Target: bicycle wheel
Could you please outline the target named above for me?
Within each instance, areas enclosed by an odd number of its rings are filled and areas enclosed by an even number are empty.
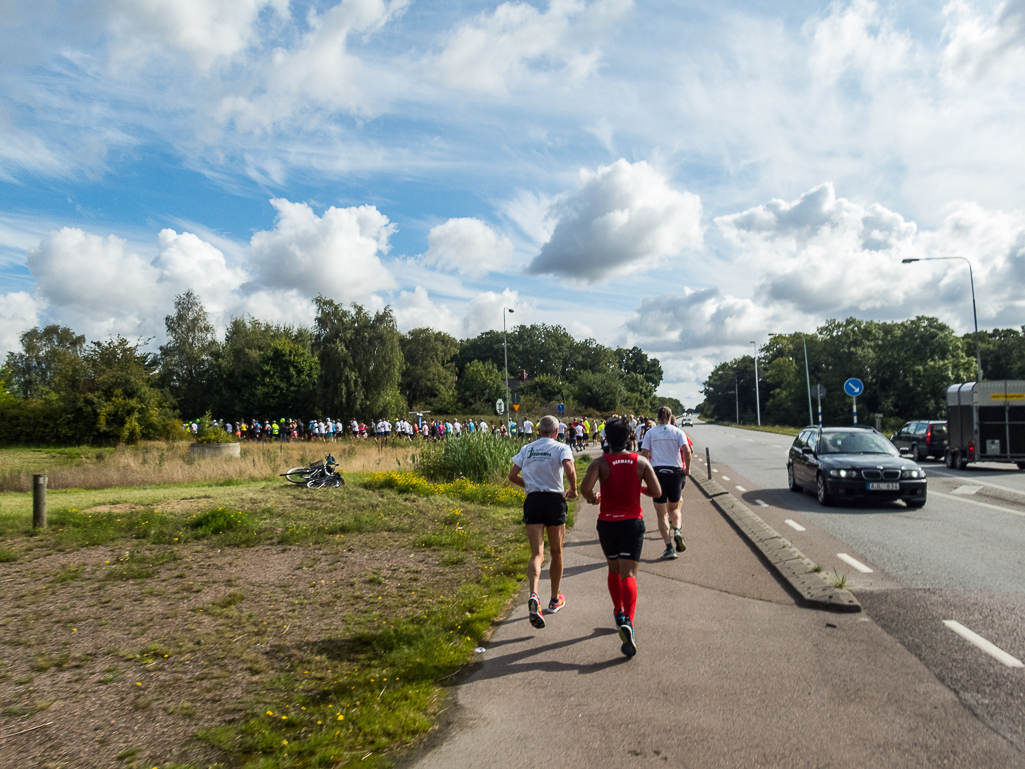
[[[306,467],[296,467],[283,474],[286,479],[291,482],[297,484],[305,484],[309,479],[310,469]]]

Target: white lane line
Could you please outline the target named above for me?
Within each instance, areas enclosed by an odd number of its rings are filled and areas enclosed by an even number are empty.
[[[731,480],[728,476],[722,475],[721,478],[722,480],[727,481]]]
[[[1013,488],[991,483],[990,483],[974,477],[970,479],[972,483],[1018,494],[1025,494],[1025,490]],[[929,468],[927,471],[928,475],[936,475],[936,476],[966,480],[965,476],[961,475],[956,475],[949,473],[939,471]]]
[[[736,485],[735,488],[741,492],[746,493],[747,489],[739,485]]]
[[[712,469],[711,467],[712,472],[714,472],[718,473],[719,471],[718,469],[713,467]]]
[[[785,523],[792,528],[799,532],[803,532],[807,529],[801,525],[790,519],[785,519]]]
[[[1021,668],[1025,666],[1021,661],[1001,649],[989,641],[954,620],[944,620],[943,624],[957,634],[981,650],[992,656],[1006,666],[1013,668]]]
[[[755,502],[757,505],[765,507],[769,506],[767,503],[760,499],[756,499]]]
[[[974,495],[984,487],[976,485],[965,485],[957,488],[952,491],[951,494],[956,495]]]
[[[857,570],[862,573],[873,573],[873,569],[869,567],[845,553],[838,553],[836,556]]]
[[[978,501],[961,496],[960,497],[929,490],[928,496],[937,496],[955,500],[960,503],[973,505],[1006,513],[1020,517],[1025,517],[1025,512],[1011,509]]]

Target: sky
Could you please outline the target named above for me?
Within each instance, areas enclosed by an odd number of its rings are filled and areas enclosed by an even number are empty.
[[[160,345],[175,296],[192,288],[219,329],[241,314],[276,323],[311,324],[316,295],[377,310],[390,305],[401,331],[427,326],[464,338],[507,324],[549,323],[609,346],[638,346],[661,361],[666,375],[659,391],[693,406],[712,367],[766,343],[770,333],[810,332],[830,317],[893,321],[933,314],[962,334],[974,328],[968,266],[962,259],[902,264],[904,258],[964,257],[972,264],[980,328],[1022,327],[1025,309],[1025,0],[720,2],[595,0],[486,2],[479,0],[0,0],[0,357],[17,348],[21,332],[57,322],[96,341],[114,333]]]

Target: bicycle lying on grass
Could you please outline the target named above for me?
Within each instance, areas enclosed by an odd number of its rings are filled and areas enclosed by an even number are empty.
[[[311,489],[337,488],[346,484],[341,474],[335,471],[337,464],[333,456],[329,454],[325,459],[314,462],[308,467],[296,467],[280,475],[289,481],[298,485],[305,485]]]

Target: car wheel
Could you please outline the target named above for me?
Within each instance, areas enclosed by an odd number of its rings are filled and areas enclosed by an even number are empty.
[[[954,455],[952,451],[948,450],[944,454],[944,459],[946,467],[950,469],[955,469]]]
[[[818,502],[823,506],[829,506],[832,501],[823,475],[820,472],[817,477],[817,487],[816,489]]]
[[[916,443],[912,443],[909,449],[909,453],[914,460],[917,461],[920,459],[919,451],[918,450],[918,446]]]
[[[788,482],[788,487],[790,491],[798,493],[802,492],[802,487],[797,482],[794,473],[793,464],[787,466]]]
[[[1017,468],[1020,470],[1025,470],[1025,462],[1017,462]]]
[[[921,508],[925,505],[926,501],[925,499],[916,499],[914,500],[905,500],[906,506],[910,509],[917,509]]]

